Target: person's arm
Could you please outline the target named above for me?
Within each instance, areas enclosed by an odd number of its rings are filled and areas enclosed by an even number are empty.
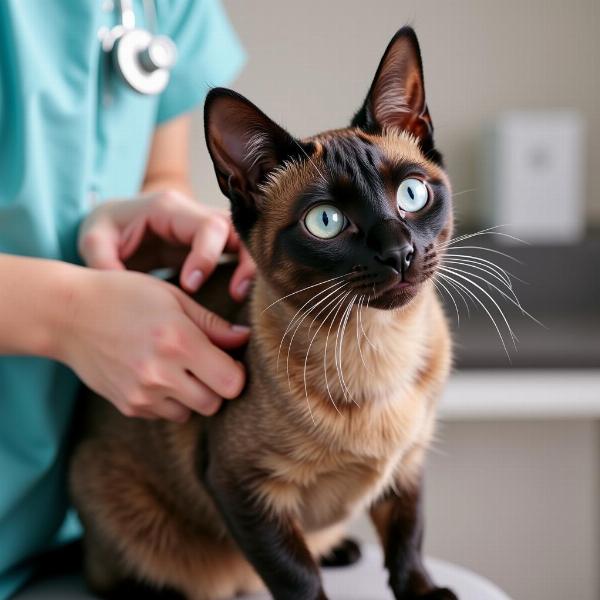
[[[195,303],[176,287],[139,273],[87,269],[62,262],[0,254],[0,354],[42,356],[66,363],[91,388],[111,401],[124,415],[184,421],[192,411],[211,414],[220,406],[222,397],[232,398],[238,395],[244,383],[243,368],[221,349],[235,347],[247,341],[248,329],[233,326]]]
[[[69,288],[63,283],[77,268],[62,262],[0,254],[0,355],[30,355],[50,357],[53,353],[61,322],[64,317],[62,309],[69,300]]]
[[[244,382],[244,369],[222,350],[244,343],[248,337],[248,330],[234,328],[197,304],[175,287],[146,275],[125,271],[134,262],[141,271],[167,265],[173,256],[182,267],[181,282],[184,289],[194,292],[214,269],[223,250],[240,252],[240,264],[229,287],[233,297],[240,300],[244,297],[255,266],[243,249],[226,212],[204,206],[185,194],[190,188],[187,162],[190,120],[185,115],[161,125],[154,134],[142,195],[132,199],[109,201],[99,206],[84,221],[79,232],[79,251],[89,269],[72,267],[65,285],[73,299],[59,304],[59,329],[51,328],[48,355],[69,365],[87,385],[108,399],[127,415],[183,420],[193,411],[211,415],[220,405],[221,397],[232,398],[239,394]],[[14,298],[29,292],[20,288]]]
[[[193,197],[194,193],[191,185],[190,166],[190,149],[191,115],[186,114],[162,124],[155,130],[148,159],[144,181],[142,187],[142,192],[162,192],[169,189],[179,192],[188,197]]]
[[[133,199],[110,201],[96,208],[82,224],[79,240],[80,253],[88,266],[104,269],[124,269],[127,261],[137,253],[146,269],[165,266],[165,256],[175,254],[181,261],[181,286],[192,293],[211,275],[223,251],[239,252],[239,265],[230,282],[230,293],[234,299],[241,300],[245,297],[255,270],[254,263],[240,241],[232,225],[228,211],[207,206],[193,199],[189,173],[189,140],[191,117],[185,114],[158,127],[154,135],[141,195]],[[189,248],[183,257],[173,249]],[[154,238],[152,243],[147,243],[149,237]]]

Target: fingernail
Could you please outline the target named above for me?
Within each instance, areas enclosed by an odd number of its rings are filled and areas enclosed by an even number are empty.
[[[204,277],[202,271],[198,270],[194,270],[188,275],[186,282],[188,288],[193,291],[197,290],[201,283]]]
[[[238,285],[237,290],[236,289],[237,293],[240,297],[245,297],[247,294],[249,290],[251,283],[250,279],[245,279]]]
[[[236,324],[232,324],[231,329],[236,332],[241,333],[247,334],[250,333],[250,327],[244,325]]]
[[[222,399],[215,399],[208,402],[204,405],[202,414],[206,416],[211,416],[217,412],[220,407],[222,403]]]

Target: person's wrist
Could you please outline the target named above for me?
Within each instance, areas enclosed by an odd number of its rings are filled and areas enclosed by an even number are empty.
[[[70,349],[77,332],[77,323],[86,304],[85,297],[93,280],[95,272],[89,269],[65,263],[57,265],[56,271],[53,275],[53,283],[48,304],[48,310],[43,320],[42,328],[44,332],[44,345],[39,354],[52,359],[69,364]]]

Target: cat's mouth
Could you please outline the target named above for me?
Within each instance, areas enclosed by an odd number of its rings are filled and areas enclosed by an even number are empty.
[[[401,280],[397,279],[375,289],[376,294],[370,305],[385,309],[393,309],[404,305],[411,301],[417,295],[420,285],[419,283],[408,280]]]
[[[383,278],[364,274],[360,281],[357,281],[356,291],[363,293],[369,299],[369,305],[377,308],[386,309],[392,309],[397,308],[409,302],[415,297],[418,292],[422,282],[396,276]]]
[[[412,282],[403,280],[393,284],[393,285],[388,289],[397,291],[410,289],[412,287],[416,287],[414,286],[418,285]]]

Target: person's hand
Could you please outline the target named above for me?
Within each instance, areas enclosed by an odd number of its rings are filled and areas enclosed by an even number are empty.
[[[123,270],[127,267],[144,271],[167,266],[179,267],[183,263],[180,282],[183,288],[189,292],[195,292],[214,270],[223,251],[239,253],[239,264],[230,282],[230,294],[236,300],[241,301],[246,296],[255,271],[255,266],[248,252],[239,239],[226,211],[205,206],[176,191],[147,193],[131,200],[106,202],[95,209],[83,222],[79,234],[79,251],[87,266],[99,269]]]
[[[213,414],[219,407],[223,398],[234,398],[241,392],[245,379],[244,367],[222,350],[240,346],[248,340],[248,328],[232,325],[199,305],[176,287],[145,274],[131,272],[78,269],[77,279],[69,284],[70,294],[69,306],[62,307],[61,312],[64,316],[56,358],[71,367],[88,387],[109,400],[125,415],[149,418],[162,418],[179,422],[185,421],[193,411],[207,415]]]

